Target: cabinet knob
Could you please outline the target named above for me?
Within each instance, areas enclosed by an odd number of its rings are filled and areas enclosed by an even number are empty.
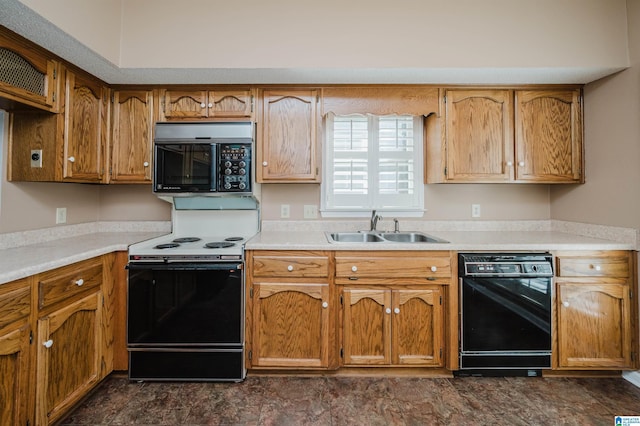
[[[75,284],[80,287],[81,286],[84,284],[84,280],[81,278],[77,280],[76,279]]]
[[[70,156],[68,159],[68,161],[73,163],[74,161],[75,163],[75,158],[74,156]]]
[[[201,103],[201,108],[205,108],[206,106],[206,104],[205,103]]]
[[[512,167],[513,166],[513,162],[509,161],[507,162],[507,166]]]
[[[352,272],[357,272],[358,269],[357,266],[355,266],[355,265],[351,267]]]
[[[208,108],[212,108],[213,106],[213,104],[212,103],[208,103],[207,107],[208,105]]]
[[[591,265],[591,268],[596,270],[597,271],[601,271],[601,269],[602,269],[600,265]]]
[[[328,302],[326,302],[326,301],[322,303],[322,307],[326,309],[326,307],[327,309],[329,305]]]
[[[262,165],[266,167],[268,164],[268,162],[267,161],[263,161],[262,164]]]
[[[562,303],[564,307],[569,307],[570,303],[569,305],[569,302],[566,301]]]
[[[400,310],[397,306],[395,309],[394,307],[394,312],[395,314],[399,314],[400,312]]]
[[[385,310],[386,314],[390,314],[391,312],[391,308],[386,308]]]
[[[49,339],[50,340],[45,341],[43,344],[44,347],[49,348],[53,345],[53,340]]]
[[[292,269],[294,269],[292,265],[288,265],[287,270],[290,272],[294,270]]]
[[[432,272],[436,272],[437,271],[437,267],[435,266],[431,266],[430,269]]]
[[[149,166],[149,162],[146,162],[146,160],[143,164],[144,167],[148,167]]]
[[[525,165],[524,161],[521,161],[517,164],[521,167],[523,167]]]

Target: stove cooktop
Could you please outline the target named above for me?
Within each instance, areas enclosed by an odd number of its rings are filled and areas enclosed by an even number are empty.
[[[171,234],[135,244],[129,247],[129,259],[136,262],[181,261],[228,261],[242,260],[243,248],[246,238],[241,236],[208,236],[196,237]]]

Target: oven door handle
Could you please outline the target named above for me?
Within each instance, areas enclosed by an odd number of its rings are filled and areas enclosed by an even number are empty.
[[[130,263],[125,267],[130,270],[186,270],[190,271],[197,270],[241,270],[243,265],[236,262],[232,263],[196,263],[165,263],[161,264],[155,263]]]

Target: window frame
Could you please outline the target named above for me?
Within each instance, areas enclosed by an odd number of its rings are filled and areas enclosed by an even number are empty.
[[[357,114],[336,115],[330,112],[324,118],[325,140],[323,151],[323,171],[324,177],[321,184],[321,201],[320,212],[323,217],[368,217],[373,209],[399,217],[422,217],[425,211],[424,202],[424,120],[424,116],[401,115],[397,114],[391,115]],[[379,135],[379,119],[390,117],[413,117],[413,142],[412,151],[395,151],[397,160],[411,159],[413,163],[413,193],[402,195],[395,194],[390,196],[380,194],[377,188],[379,181],[381,159],[393,158],[393,154],[386,156],[380,155],[379,144],[379,137],[374,142],[375,153],[368,149],[366,154],[369,177],[368,193],[359,200],[360,206],[335,205],[336,197],[332,192],[334,172],[334,121],[335,117],[362,117],[367,119],[367,132],[370,147],[372,137]],[[410,200],[407,204],[382,205],[381,200],[388,202],[395,198],[396,202],[401,199]],[[374,186],[371,184],[372,176],[377,176]],[[371,162],[375,163],[373,169],[369,166]],[[363,203],[362,199],[367,199],[367,203]],[[353,196],[348,194],[344,198]]]

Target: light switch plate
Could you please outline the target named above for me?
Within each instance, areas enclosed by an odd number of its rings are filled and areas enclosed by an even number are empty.
[[[56,224],[62,224],[66,223],[67,217],[67,209],[65,208],[56,208]]]
[[[286,204],[282,204],[281,207],[280,217],[283,218],[289,218],[290,216],[290,205]]]
[[[471,208],[473,218],[477,218],[481,217],[481,208],[480,204],[472,204],[472,210]]]
[[[318,212],[317,205],[304,205],[304,209],[303,214],[305,219],[316,219],[318,215]]]

